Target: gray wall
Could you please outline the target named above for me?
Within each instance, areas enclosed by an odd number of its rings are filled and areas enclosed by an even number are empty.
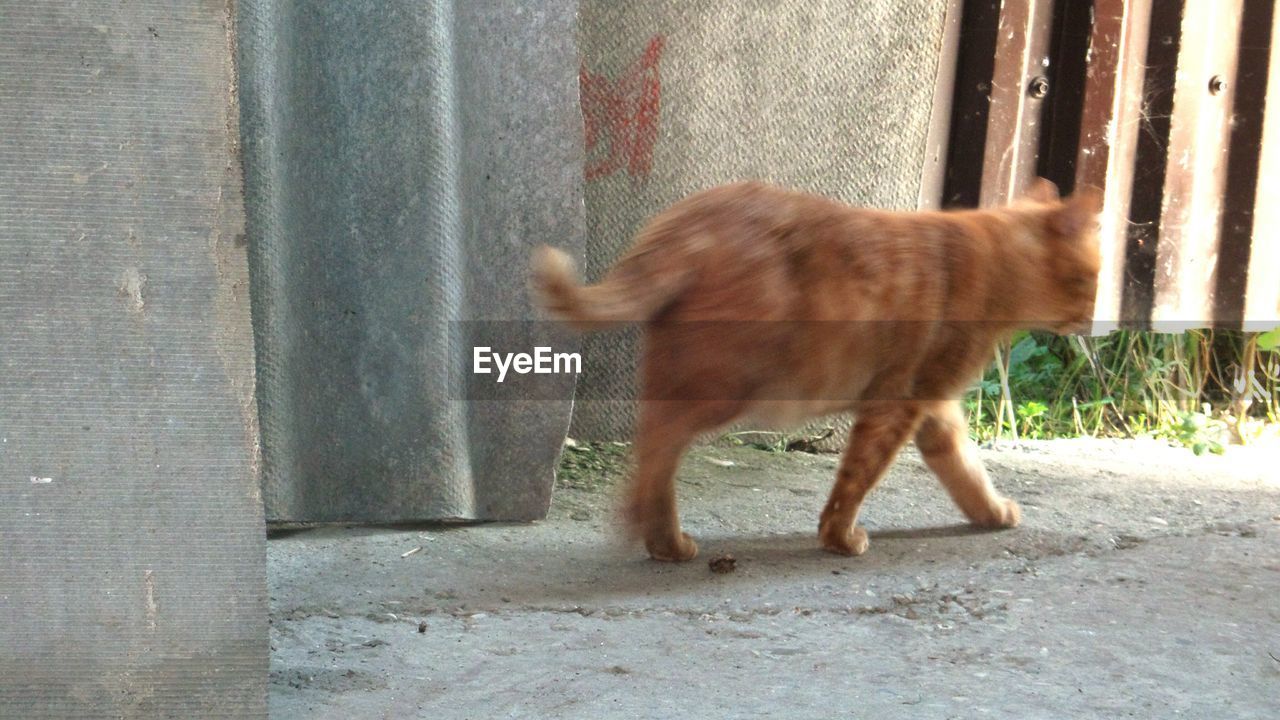
[[[155,1],[143,3],[4,3],[0,8],[0,355],[0,718],[260,718],[266,715],[267,632],[263,519],[258,479],[246,254],[243,239],[230,21],[221,4]]]

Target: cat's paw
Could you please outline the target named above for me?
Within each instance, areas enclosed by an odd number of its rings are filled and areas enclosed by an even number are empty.
[[[646,541],[646,548],[653,560],[671,562],[683,562],[691,560],[696,557],[698,550],[696,542],[686,533],[681,532],[679,538],[675,540],[651,541]]]
[[[1021,510],[1019,505],[1012,499],[1006,498],[1002,501],[1004,505],[999,527],[1010,528],[1018,526],[1021,521]]]
[[[1009,498],[1001,498],[996,501],[996,510],[990,518],[977,523],[980,527],[992,529],[1009,528],[1015,527],[1021,522],[1021,513],[1020,506],[1013,500]]]
[[[858,525],[851,528],[831,524],[822,527],[818,535],[824,549],[830,552],[850,556],[855,556],[863,554],[869,546],[869,538],[865,530]]]

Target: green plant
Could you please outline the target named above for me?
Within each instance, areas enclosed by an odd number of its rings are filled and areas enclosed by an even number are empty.
[[[1247,441],[1250,426],[1280,422],[1280,329],[1259,335],[1238,332],[1199,330],[1178,334],[1120,331],[1101,338],[1063,337],[1034,332],[1015,334],[1008,345],[995,350],[996,361],[965,399],[975,434],[981,439],[1022,436],[1036,438],[1073,436],[1166,437],[1199,452],[1222,450],[1218,438],[1228,429],[1239,443]]]
[[[1021,420],[1021,433],[1023,437],[1038,438],[1043,437],[1045,418],[1049,408],[1042,403],[1033,400],[1017,405],[1017,417]]]
[[[1207,451],[1217,454],[1221,454],[1225,451],[1223,445],[1210,435],[1211,420],[1205,413],[1197,412],[1186,412],[1181,415],[1180,422],[1168,429],[1172,439],[1176,440],[1193,451],[1197,456]]]
[[[1264,351],[1272,351],[1280,349],[1280,328],[1276,328],[1269,331],[1258,334],[1256,339],[1258,348]]]

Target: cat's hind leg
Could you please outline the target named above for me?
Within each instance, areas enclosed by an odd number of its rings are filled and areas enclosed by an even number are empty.
[[[855,523],[860,507],[865,497],[883,475],[890,463],[915,430],[922,414],[919,403],[910,401],[884,400],[865,403],[858,408],[857,417],[828,502],[821,515],[819,529],[819,539],[825,549],[838,554],[860,555],[868,548],[867,532]]]
[[[1015,527],[1020,521],[1020,507],[1012,500],[1002,496],[996,491],[977,454],[975,446],[968,436],[965,418],[959,403],[953,401],[938,404],[929,411],[916,433],[915,442],[926,464],[937,476],[956,504],[975,525],[988,528]]]
[[[624,512],[628,527],[632,534],[642,538],[651,557],[656,560],[680,562],[693,559],[697,553],[697,545],[690,536],[681,530],[678,514],[675,489],[675,476],[681,457],[699,435],[732,419],[739,404],[720,401],[681,401],[655,400],[641,402],[634,446],[634,466]]]

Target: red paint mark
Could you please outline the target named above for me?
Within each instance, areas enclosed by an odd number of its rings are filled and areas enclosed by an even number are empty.
[[[663,35],[654,35],[644,51],[616,81],[599,74],[593,74],[583,65],[580,71],[581,101],[585,127],[585,142],[588,157],[584,175],[588,181],[607,176],[625,167],[632,178],[647,178],[651,170],[653,150],[657,137],[661,89],[658,65],[665,42]]]

